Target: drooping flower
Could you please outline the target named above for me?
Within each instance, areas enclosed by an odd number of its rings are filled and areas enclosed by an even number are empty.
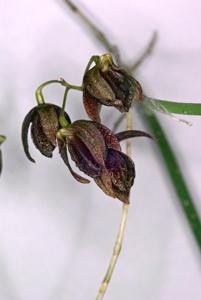
[[[108,195],[114,198],[117,198],[125,203],[129,203],[129,196],[130,190],[134,182],[135,174],[135,168],[132,159],[121,151],[120,141],[130,137],[143,136],[151,137],[150,135],[140,131],[136,131],[132,130],[123,132],[116,135],[108,128],[97,122],[83,120],[79,120],[60,130],[58,136],[60,152],[61,156],[68,167],[69,167],[66,145],[73,161],[75,162],[77,167],[86,174],[94,179],[97,185]]]
[[[3,165],[2,158],[2,153],[0,148],[0,175],[2,171],[2,163]],[[1,145],[4,141],[5,141],[6,137],[2,135],[0,135],[0,147]]]
[[[28,141],[28,130],[31,123],[31,133],[32,139],[36,147],[44,156],[48,157],[52,157],[53,152],[57,144],[56,136],[57,132],[60,128],[59,121],[59,117],[62,109],[58,106],[53,104],[42,104],[37,106],[36,106],[29,111],[24,120],[22,126],[22,141],[24,150],[27,158],[33,162],[36,162],[31,156],[29,152]],[[71,122],[69,117],[65,112],[65,117],[68,122]]]
[[[138,81],[136,80],[130,75],[122,68],[118,66],[114,63],[110,54],[105,54],[100,56],[95,66],[90,69],[86,71],[83,80],[83,101],[85,109],[90,119],[97,122],[100,122],[100,113],[101,105],[112,106],[116,108],[121,112],[128,112],[134,99],[141,100],[143,99],[142,89]]]

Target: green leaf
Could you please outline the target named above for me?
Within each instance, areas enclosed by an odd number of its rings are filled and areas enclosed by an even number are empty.
[[[152,98],[145,96],[145,100],[148,106],[149,106],[153,109],[164,113],[171,113],[187,115],[201,115],[201,103],[191,103],[177,102],[162,100]]]
[[[153,114],[144,114],[144,119],[147,124],[158,141],[158,146],[162,156],[175,190],[178,197],[179,202],[182,208],[190,226],[195,239],[200,250],[201,250],[201,221],[190,193],[179,166],[172,148],[156,116],[152,113]]]

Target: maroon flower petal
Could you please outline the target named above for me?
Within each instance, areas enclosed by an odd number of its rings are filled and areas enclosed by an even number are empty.
[[[116,134],[115,135],[117,139],[119,142],[126,139],[137,137],[147,137],[153,139],[153,137],[149,134],[143,131],[135,130],[129,130],[121,132],[120,132]]]
[[[121,146],[120,146],[118,138],[116,136],[110,129],[103,125],[99,123],[94,123],[94,124],[96,127],[101,133],[108,148],[111,148],[115,150],[121,151]]]
[[[100,175],[102,167],[94,158],[89,150],[85,145],[78,137],[74,137],[73,140],[68,140],[67,145],[68,145],[68,149],[70,153],[72,159],[76,164],[77,167],[86,174],[91,177],[94,178]]]
[[[109,149],[106,163],[106,167],[109,173],[112,182],[113,190],[115,194],[118,199],[125,203],[129,203],[129,197],[130,189],[132,186],[134,182],[135,174],[135,169],[133,161],[126,155],[122,152],[111,149]]]
[[[84,178],[75,172],[74,171],[71,167],[69,162],[68,157],[67,151],[66,144],[60,140],[58,140],[59,151],[62,158],[64,162],[68,168],[73,177],[78,181],[84,184],[90,183],[90,181],[88,179]]]
[[[91,155],[97,163],[103,166],[105,165],[106,153],[107,149],[106,148],[105,142],[102,135],[98,129],[96,127],[92,121],[80,120],[79,120],[70,125],[69,128],[69,132],[73,131],[72,132],[72,136],[69,136],[69,139],[72,140],[76,137],[85,145],[85,148],[87,148]]]
[[[111,197],[116,198],[116,195],[114,191],[113,192],[113,187],[109,172],[108,173],[107,169],[103,169],[101,173],[101,175],[96,178],[94,178],[94,179],[96,183],[101,189],[105,194]]]
[[[83,94],[83,102],[85,110],[89,118],[93,121],[97,122],[101,122],[100,117],[101,104],[92,97],[90,95],[87,91],[84,91]]]

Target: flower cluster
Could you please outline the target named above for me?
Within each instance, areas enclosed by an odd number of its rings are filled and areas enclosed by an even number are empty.
[[[28,130],[31,125],[31,134],[33,142],[37,149],[46,157],[52,157],[54,149],[58,146],[61,157],[74,178],[81,183],[89,183],[90,181],[76,173],[72,168],[69,162],[68,153],[79,169],[94,180],[97,185],[102,189],[104,193],[125,203],[129,203],[129,194],[135,178],[135,168],[133,160],[122,152],[120,144],[121,141],[131,137],[144,136],[151,138],[151,136],[145,132],[133,130],[126,131],[115,134],[108,128],[100,122],[100,108],[101,104],[115,107],[122,112],[128,111],[134,98],[142,101],[142,90],[138,82],[128,74],[124,70],[113,63],[112,58],[108,53],[99,57],[95,57],[95,66],[91,68],[89,66],[84,75],[82,88],[83,92],[83,100],[86,111],[91,120],[79,120],[71,122],[70,118],[64,110],[64,104],[61,109],[59,106],[52,104],[40,103],[32,109],[26,116],[22,125],[22,140],[25,153],[29,160],[35,162],[29,153],[28,140]],[[73,87],[66,83],[67,90]],[[64,103],[67,101],[64,96]],[[39,99],[43,99],[42,94]]]

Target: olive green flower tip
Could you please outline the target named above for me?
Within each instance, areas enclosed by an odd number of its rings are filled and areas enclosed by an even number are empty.
[[[106,53],[104,54],[99,57],[99,61],[98,66],[102,72],[107,71],[110,66],[113,65],[114,65],[113,59],[111,55],[112,54]]]
[[[0,144],[1,144],[6,140],[6,136],[2,135],[0,135]]]

